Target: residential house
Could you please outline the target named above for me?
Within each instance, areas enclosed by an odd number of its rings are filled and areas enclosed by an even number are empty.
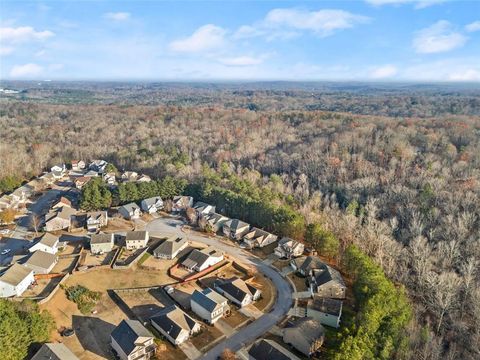
[[[152,181],[151,177],[145,174],[140,174],[142,175],[139,175],[136,181],[137,182],[141,183],[143,182],[145,183],[150,182]]]
[[[248,352],[250,359],[255,360],[301,360],[299,358],[276,342],[272,340],[260,339],[253,344]]]
[[[218,293],[209,288],[208,288],[201,291],[195,290],[191,297],[190,303],[192,311],[198,316],[210,324],[214,324],[216,322],[225,315],[227,315],[230,310],[227,299]]]
[[[165,259],[170,260],[175,258],[178,254],[188,246],[188,242],[186,238],[182,237],[176,237],[176,236],[166,240],[159,245],[153,252],[154,258]]]
[[[197,215],[201,215],[201,214],[205,215],[210,213],[214,213],[216,211],[216,207],[212,205],[207,204],[203,202],[196,202],[193,207],[196,211]]]
[[[125,219],[133,220],[134,219],[138,219],[141,215],[141,210],[139,206],[135,203],[128,203],[128,204],[121,206],[118,211]]]
[[[313,269],[319,269],[323,268],[324,264],[318,257],[312,256],[301,256],[290,261],[290,265],[295,271],[304,276],[310,276]]]
[[[76,178],[74,181],[75,187],[80,190],[84,187],[83,186],[91,180],[91,177],[89,176],[83,176]]]
[[[26,289],[34,282],[34,274],[33,270],[25,266],[21,265],[17,263],[15,263],[5,271],[0,277],[0,297],[4,298],[7,297],[17,296],[21,296]]]
[[[63,178],[66,172],[66,168],[65,164],[61,164],[63,165],[56,165],[51,168],[51,173],[55,179],[58,179]]]
[[[49,274],[57,263],[58,259],[57,255],[42,251],[43,250],[36,250],[28,259],[24,265],[32,270],[33,270],[34,274]]]
[[[50,233],[44,233],[46,234],[42,235],[39,241],[29,248],[29,252],[33,253],[34,252],[38,250],[40,250],[54,255],[58,252],[59,242],[59,237],[54,235]]]
[[[341,314],[342,314],[343,302],[337,299],[323,298],[318,296],[314,296],[314,298],[309,300],[307,305],[306,312],[306,316],[313,318],[320,321],[322,325],[326,325],[331,327],[338,328],[340,324]]]
[[[220,231],[223,227],[226,222],[230,220],[229,218],[220,214],[214,212],[206,214],[203,214],[199,216],[199,225],[203,222],[211,228],[214,233],[216,233]]]
[[[126,248],[130,250],[134,249],[138,249],[146,247],[149,239],[149,235],[147,231],[130,231],[126,233],[125,241],[126,245]]]
[[[121,180],[124,182],[132,182],[136,181],[138,177],[138,173],[133,171],[127,171],[121,174]]]
[[[72,204],[70,200],[65,197],[61,196],[52,206],[52,209],[57,209],[62,207],[65,206],[72,208]]]
[[[186,341],[191,336],[197,333],[201,330],[200,324],[175,305],[171,305],[163,309],[151,318],[150,319],[151,325],[170,341],[173,345],[179,345]]]
[[[94,177],[98,177],[99,175],[98,171],[90,170],[88,171],[84,174],[84,177],[90,177],[90,178]]]
[[[154,342],[154,336],[144,327],[140,321],[136,320],[122,320],[122,322],[115,328],[111,334],[111,346],[121,360],[147,360],[153,357],[155,353],[156,345]]]
[[[193,197],[187,196],[176,196],[173,198],[172,211],[172,212],[177,213],[184,211],[188,208],[193,206]]]
[[[94,171],[98,173],[104,173],[108,164],[105,160],[93,160],[89,165],[89,169]]]
[[[73,171],[81,171],[85,169],[86,165],[86,163],[82,160],[72,160],[71,163],[71,167]]]
[[[94,212],[90,212],[86,214],[86,226],[88,231],[93,232],[99,230],[99,229],[108,225],[108,215],[107,211],[96,211]]]
[[[323,263],[323,266],[318,269],[313,269],[309,277],[308,278],[310,291],[312,296],[317,295],[323,297],[329,298],[344,299],[346,292],[346,287],[342,277],[339,271]]]
[[[110,252],[113,249],[114,245],[114,235],[113,233],[111,234],[93,234],[90,239],[90,245],[91,253],[94,254],[102,254]]]
[[[290,345],[300,352],[309,357],[320,349],[323,344],[325,337],[325,328],[322,326],[320,321],[313,318],[305,317],[303,318],[298,318],[291,326],[284,329],[283,332],[283,340],[285,343]]]
[[[274,250],[275,255],[281,258],[291,259],[302,255],[304,251],[304,244],[290,238],[284,237],[279,241],[278,245]]]
[[[108,173],[104,173],[103,178],[104,181],[109,185],[115,185],[116,183],[116,176],[115,172],[106,172]]]
[[[163,208],[163,200],[159,197],[150,197],[152,198],[148,198],[141,201],[141,210],[145,212],[151,214],[155,213]]]
[[[60,230],[67,229],[71,226],[71,218],[76,212],[75,210],[67,206],[64,206],[60,208],[49,212],[45,215],[45,230],[49,232]]]
[[[41,347],[35,354],[30,360],[79,360],[77,356],[76,356],[62,343],[44,343]]]
[[[22,204],[26,203],[29,197],[32,196],[35,190],[34,186],[33,186],[29,183],[28,183],[19,187],[13,191],[10,195],[13,202],[19,205]]]
[[[224,296],[233,303],[240,307],[247,305],[259,299],[261,295],[261,291],[237,277],[224,281],[220,280],[215,282],[214,286],[215,290]]]
[[[214,247],[210,246],[201,250],[193,249],[187,257],[182,263],[182,264],[187,270],[192,271],[200,272],[220,262],[224,259],[223,253]]]
[[[244,235],[243,240],[243,244],[244,242],[249,249],[255,248],[261,248],[270,244],[276,241],[278,237],[277,236],[263,230],[254,227],[251,231]]]
[[[240,220],[236,219],[230,219],[223,224],[223,231],[224,235],[234,240],[238,240],[242,239],[245,234],[247,234],[250,228],[250,225]]]

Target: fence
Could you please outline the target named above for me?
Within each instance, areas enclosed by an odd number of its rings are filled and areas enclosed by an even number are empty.
[[[134,259],[131,260],[127,259],[128,263],[122,262],[125,264],[120,264],[117,259],[113,264],[112,268],[115,269],[127,269],[129,268],[138,262],[141,257],[148,251],[148,247],[146,247],[140,252],[136,255],[132,255],[135,256]]]

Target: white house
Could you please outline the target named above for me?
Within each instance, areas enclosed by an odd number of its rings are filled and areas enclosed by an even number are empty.
[[[34,282],[34,274],[33,270],[25,266],[15,263],[3,273],[0,277],[0,297],[4,298],[7,297],[17,296],[21,296],[26,289]]]
[[[278,245],[274,250],[275,255],[281,258],[291,259],[302,255],[304,251],[304,244],[290,238],[284,237],[279,241]]]
[[[198,216],[199,215],[205,215],[210,213],[214,213],[216,211],[216,207],[212,205],[202,202],[196,202],[193,207],[196,211]]]
[[[63,177],[64,176],[66,172],[66,168],[65,164],[61,164],[63,165],[56,165],[51,168],[51,173],[55,179],[59,179]]]
[[[91,237],[90,241],[90,245],[91,253],[94,254],[100,254],[107,253],[111,251],[112,251],[114,244],[114,234],[93,234]]]
[[[223,253],[214,247],[210,246],[206,248],[201,250],[196,249],[192,250],[185,260],[180,264],[184,267],[189,271],[193,271],[200,272],[220,262],[224,259]]]
[[[120,207],[118,211],[125,219],[133,220],[134,219],[138,219],[141,215],[141,210],[139,206],[135,203],[130,203]]]
[[[172,212],[173,212],[177,213],[185,210],[188,208],[193,206],[193,197],[187,196],[175,196],[173,199]]]
[[[341,300],[325,298],[315,296],[313,299],[309,300],[307,307],[306,316],[313,318],[319,321],[323,325],[332,326],[330,327],[338,328],[340,325],[340,321],[342,313],[343,303]]]
[[[41,347],[30,360],[80,360],[62,343],[45,343]]]
[[[52,270],[58,261],[58,257],[56,255],[40,250],[36,250],[28,259],[24,265],[32,270],[33,270],[34,274],[49,274]]]
[[[153,357],[155,353],[156,346],[154,342],[154,336],[144,327],[140,321],[136,320],[122,320],[122,322],[115,328],[111,334],[111,346],[121,360],[147,360]]]
[[[125,241],[126,245],[126,248],[130,250],[134,249],[138,249],[146,247],[149,239],[149,235],[147,231],[130,231],[126,233]]]
[[[190,303],[192,311],[198,316],[210,324],[214,324],[216,322],[225,315],[229,313],[230,309],[228,305],[228,300],[224,297],[218,293],[209,288],[202,291],[195,290],[192,295]]]
[[[59,238],[59,237],[49,233],[45,233],[40,239],[39,241],[35,243],[32,247],[29,248],[29,252],[33,253],[34,252],[38,250],[40,250],[51,254],[55,254],[58,252]]]
[[[155,213],[163,208],[163,200],[159,197],[150,197],[152,198],[148,198],[141,201],[141,210],[145,212],[151,214]]]
[[[250,228],[250,225],[238,219],[230,219],[223,224],[223,231],[224,235],[234,240],[240,240],[246,234],[247,234]]]
[[[160,259],[165,259],[169,260],[173,259],[183,250],[188,246],[188,242],[186,238],[182,237],[176,237],[176,236],[166,240],[159,245],[153,252],[154,257]]]
[[[261,291],[260,290],[245,282],[239,278],[235,277],[231,279],[224,281],[219,281],[215,282],[214,286],[215,290],[221,294],[233,303],[240,307],[245,306],[259,299],[261,295]]]
[[[85,162],[82,160],[72,160],[71,162],[71,166],[73,171],[82,171],[86,166]]]
[[[107,211],[97,211],[95,212],[91,212],[87,213],[86,218],[86,226],[88,231],[93,232],[91,231],[96,231],[102,227],[103,227],[108,225],[108,215]]]
[[[173,345],[179,345],[186,341],[192,335],[198,333],[201,329],[200,324],[176,306],[176,305],[172,305],[165,308],[151,318],[150,319],[152,326],[168,339]]]

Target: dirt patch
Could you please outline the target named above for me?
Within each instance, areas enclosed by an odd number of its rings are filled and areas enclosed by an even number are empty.
[[[204,352],[215,345],[212,343],[217,339],[223,336],[223,333],[218,329],[212,326],[205,326],[202,330],[202,332],[190,338],[191,342],[196,348],[202,352]]]
[[[304,277],[295,273],[293,273],[289,275],[288,276],[292,281],[294,284],[297,292],[307,291],[308,289],[307,283],[307,279]]]
[[[52,270],[51,273],[64,273],[68,272],[73,269],[72,268],[73,264],[76,259],[76,257],[71,257],[67,258],[59,258],[57,263]]]
[[[160,289],[152,289],[144,291],[133,291],[131,292],[117,291],[117,295],[120,297],[136,316],[146,321],[151,317],[158,313],[162,309],[173,304],[173,301]]]
[[[184,354],[182,350],[178,347],[173,346],[168,340],[164,339],[162,335],[155,330],[151,325],[146,327],[157,337],[155,341],[157,345],[156,358],[164,360],[182,360],[187,359],[186,355]]]
[[[249,318],[243,314],[239,312],[236,308],[232,307],[230,309],[231,313],[228,317],[224,318],[224,321],[233,328],[236,328],[241,325],[245,323]]]
[[[161,271],[166,271],[172,266],[176,263],[177,259],[167,260],[161,259],[157,259],[153,256],[150,256],[149,258],[145,260],[141,266],[144,267],[151,269],[155,269]]]
[[[263,259],[265,259],[269,257],[274,251],[278,244],[275,242],[273,243],[268,245],[262,248],[256,248],[251,250],[252,253],[257,256]]]
[[[267,307],[271,306],[273,304],[272,300],[275,296],[275,290],[271,281],[261,274],[257,274],[251,281],[251,285],[257,288],[262,291],[261,297],[258,301],[254,302],[254,306],[261,311],[268,311]]]
[[[125,231],[129,231],[134,230],[135,225],[132,221],[124,219],[120,217],[114,217],[109,219],[108,224],[106,227],[102,228],[102,231],[110,233],[111,232]]]

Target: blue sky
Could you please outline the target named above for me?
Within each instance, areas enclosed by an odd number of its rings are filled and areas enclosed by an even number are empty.
[[[294,1],[94,1],[26,1],[0,0],[0,78],[5,79],[175,80],[358,80],[384,81],[480,81],[480,1],[418,0]]]

